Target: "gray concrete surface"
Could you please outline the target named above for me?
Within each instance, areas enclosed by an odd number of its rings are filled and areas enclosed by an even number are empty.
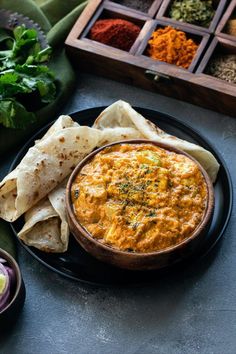
[[[70,281],[59,276],[41,265],[21,248],[19,252],[19,259],[27,290],[27,298],[23,312],[14,330],[1,340],[0,353],[5,354],[109,354],[113,353],[142,354],[150,353],[165,354],[236,354],[236,240],[235,236],[236,212],[234,207],[232,217],[222,242],[215,252],[194,267],[190,267],[177,276],[170,276],[150,285],[138,288],[106,288],[92,287]],[[159,110],[173,115],[182,121],[187,123],[198,130],[214,144],[226,160],[233,180],[235,192],[236,178],[236,119],[155,94],[94,76],[83,75],[78,77],[78,84],[73,96],[64,109],[64,113],[96,106],[107,105],[118,99],[124,99],[132,104]]]

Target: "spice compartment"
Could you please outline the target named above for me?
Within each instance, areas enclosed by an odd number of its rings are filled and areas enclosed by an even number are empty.
[[[218,56],[223,57],[226,55],[230,55],[232,54],[236,56],[236,43],[227,39],[219,37],[215,37],[213,40],[199,66],[197,70],[197,73],[209,76],[212,80],[216,80],[216,85],[219,86],[223,85],[226,87],[223,89],[228,90],[229,85],[230,87],[230,93],[234,92],[236,96],[236,85],[223,80],[216,77],[210,74],[208,69],[211,62],[214,58]]]
[[[140,13],[134,13],[126,8],[122,7],[115,7],[112,3],[105,1],[98,9],[88,25],[85,28],[79,38],[81,40],[87,39],[86,40],[94,41],[89,36],[89,34],[96,21],[100,20],[109,19],[115,19],[120,18],[118,19],[126,20],[131,22],[139,27],[141,31],[145,23],[149,18],[147,15]],[[136,40],[134,40],[132,45],[128,52],[133,53],[137,46]],[[105,45],[106,47],[113,48],[112,50],[119,49],[103,43],[96,41],[97,44],[103,46]]]
[[[221,37],[227,39],[234,41],[236,41],[236,0],[232,0],[229,5],[222,18],[218,25],[216,30],[216,34]],[[234,30],[234,34],[231,34],[227,33],[229,29],[228,27],[229,23],[230,20],[234,20],[231,26],[232,26]]]
[[[167,20],[153,19],[147,14],[141,13],[136,10],[130,9],[107,0],[91,0],[72,28],[66,40],[66,51],[76,66],[83,70],[129,84],[195,104],[227,114],[235,116],[236,96],[236,85],[228,83],[210,76],[199,70],[205,58],[209,57],[209,53],[208,46],[211,47],[211,38],[214,38],[213,34],[208,33],[205,31],[196,30],[192,25],[178,24],[184,32],[191,34],[195,38],[199,38],[199,42],[205,40],[205,49],[202,44],[201,52],[198,52],[194,66],[190,71],[174,65],[152,59],[144,54],[151,34],[157,23],[164,26],[174,25]],[[106,16],[120,15],[125,19],[129,19],[142,27],[140,32],[129,52],[125,51],[92,40],[88,38],[89,29],[99,16],[103,16],[102,13]]]
[[[107,1],[103,2],[99,0],[94,0],[96,1],[92,2],[86,7],[87,13],[85,17],[90,15],[92,9],[94,12],[90,19],[89,23],[85,24],[79,22],[79,26],[74,27],[73,39],[80,41],[84,41],[84,43],[88,45],[90,44],[105,50],[111,50],[115,56],[115,51],[117,51],[117,56],[122,50],[111,46],[91,39],[89,35],[91,29],[94,25],[97,20],[108,19],[115,19],[117,18],[125,20],[130,21],[139,27],[141,31],[146,22],[150,18],[144,14],[131,11],[127,8],[114,6],[111,2]],[[133,44],[127,52],[134,53],[138,45],[137,37]]]
[[[155,16],[163,0],[144,0],[146,1],[140,0],[112,0],[113,4],[119,8],[123,8],[123,7],[131,9],[134,11],[137,11],[137,13],[144,13],[151,17],[152,18]]]
[[[162,4],[159,9],[156,18],[159,19],[163,19],[167,21],[172,25],[177,25],[181,23],[185,25],[188,28],[204,31],[208,33],[213,33],[225,9],[228,0],[213,0],[213,8],[215,11],[215,13],[211,21],[210,20],[210,25],[206,27],[177,20],[171,18],[169,14],[170,12],[171,7],[174,1],[175,0],[163,0]]]
[[[171,26],[178,30],[183,31],[186,35],[187,39],[192,39],[198,46],[196,53],[188,69],[180,69],[187,70],[193,72],[201,58],[205,50],[207,42],[208,42],[210,35],[206,33],[200,31],[186,26],[178,23],[178,25]],[[141,31],[140,36],[142,40],[138,37],[136,41],[140,43],[135,54],[136,55],[144,56],[150,61],[149,65],[158,69],[158,64],[159,66],[160,61],[148,57],[146,53],[148,45],[148,42],[153,32],[154,31],[160,28],[164,28],[170,25],[166,20],[154,20],[148,22],[148,26],[146,26],[145,31],[145,36]],[[162,64],[169,66],[170,70],[173,64],[169,64],[163,61]]]

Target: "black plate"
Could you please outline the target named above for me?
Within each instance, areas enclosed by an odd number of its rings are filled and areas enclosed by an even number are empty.
[[[63,254],[50,254],[44,253],[34,248],[26,246],[20,241],[23,247],[36,259],[49,268],[56,272],[72,279],[89,283],[105,285],[120,284],[134,284],[153,281],[159,275],[164,271],[162,270],[154,271],[138,272],[123,270],[105,264],[97,260],[85,252],[76,242],[71,236],[68,251]],[[141,114],[155,123],[166,132],[202,146],[213,153],[221,165],[217,181],[214,187],[215,195],[215,206],[213,218],[210,228],[200,249],[195,249],[189,259],[183,259],[181,263],[185,263],[201,257],[209,252],[221,237],[225,230],[230,217],[232,206],[232,185],[229,173],[224,161],[218,152],[209,143],[190,127],[172,117],[159,112],[141,108],[134,108]],[[70,116],[82,125],[92,125],[95,119],[105,107],[99,107],[73,113]],[[17,166],[26,152],[36,139],[41,138],[51,124],[45,127],[36,134],[23,148],[19,153],[11,166],[11,170]],[[23,222],[23,216],[17,221],[11,225],[15,234],[22,228]]]

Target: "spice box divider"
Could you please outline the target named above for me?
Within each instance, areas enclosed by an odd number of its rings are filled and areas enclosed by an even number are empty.
[[[129,9],[133,9],[131,10],[138,13],[138,14],[143,13],[141,14],[145,14],[152,18],[155,16],[159,8],[162,3],[163,0],[154,0],[151,6],[148,11],[149,12],[143,12],[143,11],[128,7]],[[125,5],[114,2],[108,0],[105,2],[112,2],[112,4],[118,8],[128,8]]]
[[[79,37],[83,31],[87,26],[87,25],[91,19],[92,19],[95,14],[97,9],[99,9],[99,5],[102,4],[103,0],[91,0],[93,1],[89,1],[88,5],[85,8],[81,15],[78,19],[75,24],[72,28],[69,34],[69,37],[72,38],[79,38]]]
[[[201,26],[175,20],[167,16],[170,9],[170,7],[173,2],[173,0],[163,0],[162,4],[160,7],[156,16],[157,19],[160,19],[168,21],[170,25],[176,26],[176,25],[180,24],[184,24],[187,28],[192,29],[200,30],[209,33],[213,33],[220,19],[227,4],[227,0],[213,0],[213,4],[216,10],[215,14],[208,28],[206,27]]]
[[[224,32],[226,26],[228,21],[231,17],[234,12],[236,13],[236,0],[232,0],[229,5],[224,14],[216,29],[216,35],[229,40],[236,41],[236,36],[231,35]],[[236,15],[235,17],[236,20]]]
[[[84,34],[96,15],[97,11],[101,11],[101,7],[110,11],[116,13],[117,7],[110,3],[99,0],[92,0],[87,6],[73,27],[66,40],[66,49],[74,64],[81,69],[93,73],[155,92],[172,97],[218,111],[225,114],[235,116],[236,96],[236,86],[202,73],[192,73],[177,66],[154,60],[142,54],[141,46],[145,46],[144,41],[147,45],[148,36],[147,33],[150,33],[150,29],[155,21],[147,17],[146,22],[143,15],[138,16],[137,12],[128,9],[129,19],[136,21],[143,21],[144,25],[137,39],[129,52],[114,48],[92,40],[88,39]],[[199,34],[209,36],[206,32],[195,31]]]

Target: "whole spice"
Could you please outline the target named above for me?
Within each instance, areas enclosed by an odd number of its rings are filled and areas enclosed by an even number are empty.
[[[212,0],[175,0],[172,5],[169,14],[170,17],[176,20],[189,23],[194,24],[201,26],[208,27],[213,17],[214,17],[215,11],[213,7]]]
[[[236,84],[236,55],[232,54],[231,55],[217,56],[211,60],[207,68],[206,73],[210,74],[210,75],[223,80],[227,81],[227,82]]]
[[[230,19],[227,23],[226,29],[226,33],[231,35],[236,36],[236,19]]]
[[[198,46],[192,39],[187,39],[186,35],[184,32],[177,30],[170,26],[159,29],[153,32],[148,44],[147,54],[153,59],[162,61],[182,67],[188,69],[194,57],[197,50]]]
[[[89,38],[102,43],[122,50],[129,51],[131,47],[136,39],[140,31],[139,27],[133,23],[129,21],[121,19],[103,19],[95,22],[95,23],[91,29],[89,34]]]

